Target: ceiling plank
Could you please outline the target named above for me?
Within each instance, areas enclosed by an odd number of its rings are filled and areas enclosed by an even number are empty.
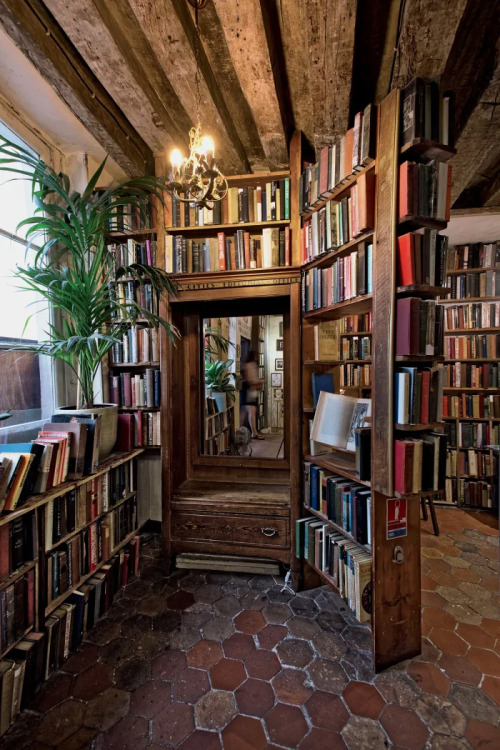
[[[273,70],[285,131],[301,130],[310,144],[314,139],[314,115],[310,85],[310,70],[308,37],[306,33],[307,23],[306,7],[303,0],[261,0],[262,13],[268,41],[268,48],[273,49],[273,39],[278,37],[281,41],[282,51],[281,55],[285,65],[284,72],[277,59],[273,66]]]
[[[319,149],[345,133],[349,126],[349,109],[353,69],[353,61],[357,4],[356,0],[306,0],[306,31],[308,39],[310,62],[309,76],[315,124],[314,146]]]
[[[140,175],[154,172],[154,158],[151,150],[97,78],[43,3],[38,0],[30,0],[20,3],[16,0],[0,0],[0,23],[5,31],[78,118],[98,141],[109,155],[121,166],[128,175]]]
[[[199,22],[204,44],[210,48],[211,66],[219,82],[219,86],[242,139],[248,140],[244,120],[245,110],[258,135],[268,168],[279,169],[288,165],[287,141],[282,120],[273,71],[273,61],[267,45],[266,36],[259,0],[247,0],[243,3],[228,3],[224,0],[210,0],[199,13]],[[225,74],[220,68],[228,67]],[[279,43],[275,37],[275,50]]]
[[[140,24],[161,66],[167,75],[191,121],[196,122],[198,113],[195,79],[196,73],[195,45],[196,31],[186,0],[129,0],[130,5]],[[200,45],[200,114],[202,128],[210,133],[214,140],[218,164],[226,174],[235,174],[250,171],[250,166],[245,149],[228,111],[218,83],[212,70],[203,46]],[[188,144],[188,135],[186,131],[184,143]]]
[[[168,78],[158,61],[144,32],[127,0],[93,0],[96,7],[104,23],[126,62],[136,82],[143,90],[164,129],[170,134],[175,145],[179,146],[192,125],[191,121]]]

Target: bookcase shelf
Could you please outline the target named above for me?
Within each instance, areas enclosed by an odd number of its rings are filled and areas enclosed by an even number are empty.
[[[282,220],[262,221],[217,224],[210,224],[199,226],[177,227],[168,227],[164,230],[169,234],[186,234],[192,236],[204,236],[222,231],[226,231],[242,229],[246,230],[250,229],[254,230],[262,229],[268,227],[284,227],[291,224],[289,219]]]
[[[500,333],[500,327],[493,327],[489,328],[470,328],[462,329],[444,330],[444,336],[458,335],[463,334],[468,334],[495,333]]]
[[[355,544],[369,552],[371,552],[371,545],[362,543],[356,540],[354,536],[353,536],[342,527],[329,519],[325,515],[318,511],[313,509],[306,505],[304,505],[303,508],[306,513],[316,516],[319,520],[323,521],[340,533]]]
[[[427,217],[408,215],[400,218],[398,223],[398,227],[401,232],[404,233],[419,229],[423,227],[431,229],[442,230],[447,227],[447,222],[442,220],[434,219]]]
[[[440,362],[444,361],[444,356],[440,355],[394,355],[395,362],[413,362],[417,363],[422,362]]]
[[[403,494],[405,493],[394,492],[394,496],[397,498],[405,498],[408,500],[417,500],[421,498],[434,497],[443,497],[445,490],[430,490],[428,491],[423,491],[416,493],[411,493]]]
[[[142,228],[144,229],[125,230],[115,231],[107,233],[107,237],[114,239],[114,240],[123,238],[124,240],[131,239],[135,237],[150,236],[148,235],[156,234],[158,230],[155,228]]]
[[[500,271],[500,267],[492,266],[486,267],[476,267],[472,268],[452,269],[447,269],[446,275],[460,275],[474,273],[481,273],[487,271]]]
[[[485,387],[481,386],[473,387],[460,387],[444,386],[444,391],[465,392],[477,392],[488,391],[489,393],[493,392],[500,393],[500,387]]]
[[[338,185],[332,190],[330,196],[324,199],[316,201],[312,207],[306,211],[300,213],[301,217],[304,221],[310,218],[312,214],[318,211],[329,202],[333,200],[337,200],[343,196],[356,182],[358,180],[359,176],[375,168],[375,163],[373,162],[347,177]]]
[[[418,424],[405,424],[395,423],[394,428],[399,431],[408,432],[416,432],[429,430],[433,430],[441,428],[445,426],[443,421],[434,422],[425,424],[420,423]]]
[[[4,589],[26,573],[37,565],[37,560],[31,560],[16,570],[11,573],[6,577],[0,580],[0,591]]]
[[[476,417],[454,416],[443,416],[443,420],[448,421],[462,422],[466,421],[477,422],[475,421],[484,422],[500,422],[500,418],[496,417]]]
[[[137,406],[120,406],[118,409],[119,413],[126,412],[142,411],[151,412],[155,412],[160,411],[160,407]]]
[[[371,364],[373,359],[369,358],[370,359],[342,359],[319,362],[313,360],[303,362],[304,366],[322,366],[320,365],[328,366],[332,366],[348,364],[360,364],[358,365]]]
[[[12,650],[31,632],[36,628],[32,624],[24,631],[22,635],[18,638],[0,654],[0,659],[2,659]]]
[[[486,358],[478,357],[476,358],[447,358],[443,361],[446,363],[458,362],[469,363],[474,363],[478,362],[485,363],[497,363],[499,359],[493,358]]]
[[[489,301],[494,302],[498,302],[498,297],[480,297],[462,298],[444,299],[440,299],[438,303],[445,305],[458,305],[476,302],[487,302]],[[500,272],[500,268],[496,270]],[[450,288],[447,292],[451,292]]]
[[[304,270],[308,270],[312,268],[325,268],[331,266],[332,261],[339,257],[349,254],[358,244],[372,239],[374,235],[373,229],[362,234],[345,244],[335,249],[322,254],[314,259],[309,261],[302,266]]]
[[[446,287],[422,285],[423,284],[413,284],[415,285],[399,286],[397,287],[396,292],[399,296],[411,296],[415,295],[419,296],[432,298],[444,294],[448,293],[452,290]]]
[[[308,461],[320,467],[341,475],[349,479],[367,487],[371,486],[370,481],[359,479],[355,469],[354,460],[344,459],[341,455],[334,453],[316,456],[305,455],[304,460]]]
[[[121,363],[111,362],[110,365],[113,369],[130,369],[153,368],[159,368],[161,363],[154,361],[151,362],[139,362],[135,363],[131,362],[123,362]]]
[[[311,311],[304,314],[304,319],[308,320],[335,319],[339,319],[345,316],[364,313],[370,311],[372,306],[372,294],[367,294],[326,307]]]
[[[406,160],[416,158],[423,161],[429,161],[433,160],[443,162],[448,161],[456,155],[456,149],[447,145],[442,144],[423,138],[417,138],[405,145],[400,150],[400,155]]]
[[[339,332],[339,336],[342,337],[352,337],[356,336],[359,337],[372,336],[372,332],[370,331],[361,331],[357,332]]]

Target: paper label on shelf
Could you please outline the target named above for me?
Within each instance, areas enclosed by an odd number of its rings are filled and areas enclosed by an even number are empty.
[[[394,538],[407,536],[407,498],[392,498],[387,500],[386,538],[389,540]]]

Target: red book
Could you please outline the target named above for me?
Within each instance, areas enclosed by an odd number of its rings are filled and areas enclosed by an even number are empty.
[[[345,138],[345,173],[344,177],[348,177],[352,172],[353,146],[354,148],[354,128],[352,128],[347,131]]]
[[[9,524],[5,524],[0,527],[0,578],[8,577],[10,573],[10,543]]]
[[[399,217],[401,218],[413,214],[413,173],[415,165],[414,163],[405,161],[400,165],[399,198]]]
[[[121,452],[129,452],[133,450],[134,440],[134,425],[135,419],[134,414],[123,413],[118,414],[117,435],[117,440],[115,446],[115,450]]]
[[[413,480],[413,463],[414,445],[413,441],[396,440],[394,451],[395,452],[394,459],[395,466],[394,487],[395,491],[404,494],[409,494],[412,492]]]
[[[319,196],[323,198],[327,197],[328,189],[328,168],[329,146],[324,146],[320,153],[320,173]]]
[[[244,255],[245,269],[250,269],[250,236],[249,232],[244,232]]]
[[[397,300],[396,311],[396,355],[413,355],[419,353],[419,338],[421,301],[420,298],[409,297]]]
[[[429,414],[430,392],[430,370],[426,369],[422,371],[421,397],[420,414],[420,424],[429,424]]]
[[[97,538],[97,531],[96,524],[91,524],[89,527],[89,568],[91,572],[97,567],[98,561]]]
[[[219,271],[226,271],[225,244],[225,236],[224,232],[220,232],[217,234],[218,244],[218,251],[219,267]]]
[[[230,242],[230,253],[231,269],[236,269],[236,250],[235,243],[233,239],[231,239]]]
[[[121,586],[125,586],[128,581],[128,576],[129,564],[130,554],[126,552],[124,555],[124,560],[121,569]]]
[[[357,180],[357,232],[360,233],[373,229],[374,225],[375,197],[375,174],[373,170],[360,175]]]
[[[398,238],[397,265],[398,285],[405,286],[416,284],[415,275],[415,233],[408,233],[399,237]]]
[[[115,404],[119,404],[120,402],[119,376],[110,375],[109,381],[110,389],[110,398],[111,402]]]
[[[286,225],[285,230],[285,266],[291,266],[291,257],[290,234],[290,227]]]

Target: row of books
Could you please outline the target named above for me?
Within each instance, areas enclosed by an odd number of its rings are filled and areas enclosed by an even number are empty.
[[[204,440],[204,455],[214,456],[229,453],[231,442],[231,430],[224,430],[219,434]]]
[[[340,367],[340,387],[355,387],[362,388],[371,386],[371,365],[359,365],[347,364]]]
[[[464,417],[477,419],[490,418],[500,419],[500,396],[496,395],[472,394],[463,393],[459,396],[443,396],[443,416],[448,417]]]
[[[369,331],[371,326],[371,313],[364,315],[348,316],[339,320],[327,321],[322,321],[316,324],[313,329],[314,361],[336,361],[340,359],[355,359],[368,358],[371,353],[371,344],[369,336],[350,336],[351,333]],[[356,356],[341,356],[341,348],[347,355],[348,351],[343,344],[352,337],[355,341],[348,353]]]
[[[116,449],[120,451],[131,451],[135,447],[142,447],[157,446],[161,444],[160,415],[160,411],[150,412],[141,410],[133,413],[118,414],[118,437]]]
[[[445,386],[456,388],[493,388],[500,387],[500,366],[496,363],[484,363],[476,365],[471,363],[456,362],[454,365],[450,364],[446,365],[446,373]]]
[[[491,424],[487,422],[458,422],[458,425],[452,422],[448,424],[449,445],[453,447],[466,448],[483,448],[489,445],[498,445],[499,428],[497,424]]]
[[[143,242],[139,242],[134,239],[128,239],[127,242],[111,242],[107,244],[107,249],[113,259],[115,269],[129,266],[135,264],[147,265],[152,266],[156,265],[157,239],[154,233],[148,239]]]
[[[397,241],[397,286],[405,286],[414,285],[443,286],[446,279],[448,236],[438,234],[436,230],[424,228],[418,231],[407,233],[399,237]]]
[[[486,478],[496,477],[497,471],[497,460],[495,456],[488,452],[480,452],[472,449],[460,451],[453,449],[448,449],[446,474],[449,476],[457,476],[457,470],[459,474],[471,477]]]
[[[116,364],[129,363],[133,364],[147,362],[159,362],[160,351],[158,329],[147,327],[140,327],[133,325],[123,335],[122,342],[114,344],[112,351],[112,363]]]
[[[118,374],[110,374],[110,397],[112,402],[124,407],[159,407],[161,404],[161,373],[159,369],[151,368],[147,368],[141,373],[122,372]]]
[[[323,269],[315,267],[306,271],[303,280],[303,311],[306,312],[339,303],[372,292],[373,276],[373,245],[369,243],[360,243],[357,250],[344,257],[334,260],[331,266]]]
[[[345,333],[360,333],[371,332],[372,328],[372,311],[362,314],[345,316],[338,321],[340,334]]]
[[[491,268],[495,267],[500,268],[500,241],[489,243],[479,243],[450,247],[448,255],[448,270],[456,270],[476,268]]]
[[[214,398],[206,397],[206,403],[207,413],[205,417],[205,439],[211,438],[223,431],[228,429],[231,425],[233,409],[226,409],[223,411],[218,411],[217,403]]]
[[[469,506],[475,508],[493,508],[498,506],[498,493],[496,483],[478,480],[462,479],[455,480],[451,479],[452,487],[455,486],[454,492],[458,495],[458,500],[461,506]]]
[[[48,604],[78,584],[82,577],[94,571],[100,563],[110,558],[116,546],[136,529],[137,515],[136,495],[130,497],[122,504],[108,513],[101,519],[92,523],[46,556],[46,591]]]
[[[38,549],[36,518],[34,512],[29,512],[0,527],[0,581],[8,577],[8,576],[36,558]]]
[[[49,500],[44,507],[44,528],[45,550],[49,550],[64,537],[105,513],[133,491],[135,486],[134,467],[134,462],[130,461],[119,465],[58,497]]]
[[[469,273],[449,275],[446,279],[446,286],[452,288],[448,298],[453,299],[461,299],[485,297],[494,297],[500,295],[500,271],[487,270],[479,273]]]
[[[425,219],[433,219],[446,222],[450,220],[451,198],[452,169],[449,164],[442,162],[430,162],[426,164],[406,161],[400,165],[399,176],[399,202],[398,215],[401,220],[407,217],[417,217]]]
[[[442,404],[445,373],[443,365],[437,365],[429,368],[419,368],[414,366],[398,367],[395,373],[395,422],[404,425],[435,423],[442,421]]]
[[[145,201],[141,211],[138,206],[133,206],[129,204],[114,205],[110,220],[108,222],[108,232],[115,232],[138,231],[156,227],[156,217],[155,200],[153,196],[148,196]]]
[[[129,578],[138,574],[140,551],[140,539],[137,535],[125,548],[115,555],[92,576],[67,597],[64,603],[52,612],[45,622],[43,672],[43,678],[48,679],[55,670],[61,667],[71,651],[76,651],[82,643],[83,637],[109,609],[117,592],[128,582]]]
[[[11,647],[18,639],[22,637],[27,629],[34,626],[35,620],[35,569],[31,569],[0,591],[0,646],[2,654]]]
[[[122,282],[118,280],[114,285],[114,290],[117,302],[126,309],[120,311],[120,316],[122,319],[128,317],[137,313],[136,305],[151,313],[158,314],[159,308],[158,299],[153,290],[152,284],[148,282],[140,283],[140,284],[133,280],[127,280]]]
[[[453,146],[454,140],[454,94],[450,92],[441,93],[437,79],[416,77],[403,90],[401,96],[401,145],[411,144],[415,139],[425,139],[444,145]]]
[[[500,357],[500,334],[478,334],[461,336],[449,335],[444,338],[444,352],[446,359],[494,359]]]
[[[396,299],[396,342],[395,351],[396,355],[422,355],[433,356],[442,354],[443,340],[443,307],[432,300],[424,300],[417,297],[408,297]]]
[[[361,544],[371,544],[371,491],[364,486],[306,461],[304,465],[304,503],[306,507],[319,512],[327,519],[335,523],[352,536]]]
[[[445,309],[445,331],[481,328],[500,327],[500,301],[498,302],[479,302],[456,305],[447,305]]]
[[[367,623],[371,618],[371,555],[363,548],[345,537],[327,523],[314,516],[296,520],[296,556],[306,560],[313,565],[327,577],[345,600],[358,621]]]
[[[227,195],[222,201],[215,202],[213,209],[198,208],[194,202],[183,203],[174,197],[166,196],[166,220],[167,226],[178,227],[187,227],[226,224],[251,223],[270,221],[290,220],[290,178],[284,179],[270,181],[258,186],[229,187]]]
[[[446,470],[446,457],[447,435],[433,432],[419,433],[417,437],[407,437],[395,440],[394,453],[394,486],[395,492],[403,494],[412,494],[423,492],[438,491],[445,488]]]
[[[349,337],[341,338],[340,355],[340,360],[362,360],[371,359],[372,353],[371,340],[371,336],[351,336]]]
[[[41,493],[67,480],[81,478],[83,474],[95,472],[97,468],[100,430],[100,417],[91,414],[82,416],[74,415],[74,422],[71,415],[53,415],[51,423],[45,423],[34,442],[4,444],[0,453],[0,510],[12,510],[27,500],[30,495]]]
[[[290,228],[286,226],[283,230],[276,227],[264,227],[260,235],[252,235],[241,228],[231,237],[220,231],[216,237],[209,237],[199,240],[192,240],[180,235],[167,235],[165,239],[165,249],[166,271],[170,273],[186,273],[213,272],[287,266],[291,264]]]
[[[331,201],[305,221],[301,230],[301,262],[305,263],[325,253],[339,248],[374,227],[375,176],[372,171],[359,176],[357,182],[351,187],[350,194],[337,202]]]
[[[377,111],[375,106],[369,104],[364,111],[356,114],[353,127],[331,146],[326,146],[321,150],[318,163],[309,165],[302,173],[299,184],[299,205],[301,213],[309,211],[320,202],[329,198],[338,187],[352,174],[373,163],[376,153],[376,143]]]

